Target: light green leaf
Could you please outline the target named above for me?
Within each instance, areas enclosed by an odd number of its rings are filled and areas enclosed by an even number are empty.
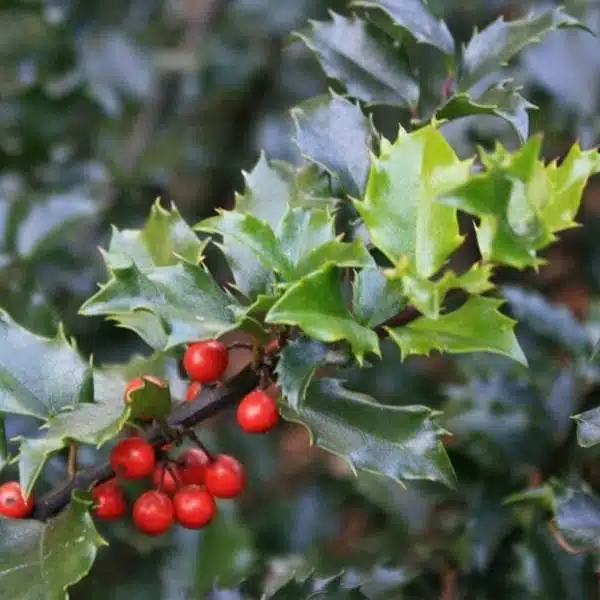
[[[290,287],[267,314],[266,321],[274,324],[279,323],[299,326],[310,336],[323,342],[348,341],[359,363],[363,363],[364,355],[369,352],[380,354],[378,337],[375,332],[359,324],[345,306],[338,274],[329,264],[320,270],[314,272]]]
[[[92,398],[92,367],[79,355],[75,346],[66,339],[62,326],[53,339],[39,337],[26,330],[12,320],[6,312],[0,310],[0,413],[8,413],[32,416],[45,421],[56,415],[66,408],[75,406]]]
[[[337,379],[320,379],[310,385],[304,401],[298,410],[284,409],[284,418],[304,424],[309,430],[314,444],[343,458],[358,476],[364,471],[390,478],[400,483],[404,480],[422,479],[441,482],[449,486],[455,485],[455,475],[439,437],[445,432],[431,420],[435,414],[425,406],[390,406],[379,404],[366,395],[346,390]]]
[[[158,199],[153,205],[149,216],[143,228],[120,230],[113,228],[111,239],[105,258],[109,268],[116,268],[126,266],[133,261],[139,269],[143,270],[159,266],[170,266],[176,264],[181,257],[193,264],[198,264],[202,261],[203,252],[208,240],[201,241],[181,216],[176,207],[172,204],[170,210],[163,208]]]
[[[373,157],[364,201],[355,201],[355,206],[363,218],[373,242],[395,265],[400,259],[407,260],[411,270],[421,277],[429,277],[439,270],[448,257],[462,242],[455,209],[435,202],[438,195],[451,190],[468,180],[472,161],[460,161],[452,148],[437,128],[431,125],[411,133],[401,129],[395,144],[383,141],[380,157]]]
[[[382,40],[373,33],[366,22],[358,18],[349,19],[332,12],[332,22],[313,21],[311,30],[298,35],[315,54],[328,77],[341,81],[346,87],[350,95],[371,104],[385,104],[412,107],[417,105],[419,98],[419,87],[390,41]]]
[[[412,354],[428,354],[433,350],[452,353],[481,352],[491,352],[507,356],[524,365],[527,361],[512,330],[516,322],[497,311],[498,307],[502,305],[504,301],[491,298],[471,297],[458,309],[436,319],[422,317],[402,327],[387,330],[400,348],[403,359]]]
[[[464,49],[459,81],[460,89],[467,90],[483,77],[496,71],[522,50],[526,46],[540,41],[543,36],[556,29],[564,27],[581,27],[579,21],[566,13],[562,7],[556,7],[532,13],[521,19],[505,22],[503,18],[499,18],[480,32],[475,33]]]
[[[133,265],[112,270],[110,279],[98,292],[83,304],[79,313],[87,316],[105,315],[125,327],[132,329],[154,348],[166,350],[191,341],[217,337],[234,328],[236,323],[230,305],[235,304],[234,298],[222,291],[209,273],[202,267],[186,262],[181,262],[173,266],[157,267],[143,272]]]
[[[302,277],[315,271],[325,264],[330,264],[340,267],[364,267],[370,264],[371,257],[362,240],[358,239],[348,242],[342,242],[339,238],[326,243],[312,252],[297,266],[296,277]]]
[[[292,110],[292,115],[296,129],[296,141],[303,156],[319,165],[334,177],[338,178],[347,193],[358,197],[362,194],[369,171],[369,153],[374,134],[370,121],[365,117],[357,106],[340,96],[333,94],[313,98],[301,104]]]
[[[454,40],[444,21],[436,19],[430,12],[422,0],[355,0],[350,4],[355,7],[359,6],[368,9],[378,9],[385,12],[392,20],[396,26],[403,28],[418,42],[432,45],[448,55],[452,55],[454,51]]]
[[[96,531],[88,510],[92,503],[81,496],[74,495],[70,504],[56,517],[44,524],[33,520],[12,520],[0,519],[0,585],[3,595],[14,600],[67,600],[69,587],[81,580],[89,571],[95,559],[98,549],[107,544]]]

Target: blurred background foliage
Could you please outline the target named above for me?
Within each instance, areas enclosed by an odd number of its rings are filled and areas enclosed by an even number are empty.
[[[507,496],[555,477],[576,487],[583,480],[600,492],[599,450],[579,448],[570,415],[600,405],[599,372],[586,344],[590,332],[600,338],[600,183],[597,178],[589,186],[580,216],[583,228],[568,231],[547,254],[548,263],[538,272],[505,272],[499,277],[511,311],[522,320],[518,334],[532,365],[529,370],[489,355],[408,360],[399,367],[397,350],[390,347],[372,368],[345,374],[351,386],[389,404],[424,404],[444,410],[443,425],[455,434],[447,443],[462,485],[454,492],[421,483],[402,491],[374,477],[354,481],[344,463],[309,448],[305,431],[289,426],[267,439],[239,437],[229,414],[210,424],[209,441],[244,458],[251,475],[250,491],[240,506],[224,506],[219,520],[203,533],[179,530],[166,540],[142,539],[125,522],[105,530],[112,549],[102,551],[90,576],[71,592],[74,600],[181,600],[208,597],[231,600],[249,595],[265,573],[272,587],[290,577],[295,569],[334,575],[345,566],[345,575],[326,584],[332,599],[338,586],[358,586],[368,598],[514,599],[583,600],[599,597],[596,552],[572,555],[545,524],[539,511],[502,504]],[[138,338],[99,320],[77,317],[77,308],[104,277],[98,246],[106,245],[112,222],[121,228],[141,226],[155,197],[175,203],[190,223],[211,214],[217,206],[231,206],[234,191],[243,188],[242,170],[250,171],[263,148],[269,157],[298,160],[288,108],[327,89],[328,83],[305,45],[289,36],[312,19],[326,19],[328,9],[345,12],[345,0],[3,0],[0,17],[0,300],[14,318],[39,333],[52,333],[59,319],[98,362],[117,362],[145,349]],[[587,148],[600,142],[600,40],[578,30],[560,30],[527,51],[505,69],[524,87],[523,95],[539,107],[532,115],[531,132],[543,132],[546,158],[560,158],[577,138]],[[462,41],[502,13],[507,19],[522,16],[530,2],[491,0],[429,0],[430,9],[446,19],[453,33]],[[515,148],[518,142],[508,124],[489,116],[456,120],[444,130],[461,155],[499,139]],[[596,506],[573,514],[567,501],[562,516],[573,532],[575,548],[583,530],[600,535],[600,512]],[[566,9],[600,31],[600,2],[573,0]],[[391,134],[408,116],[388,107],[374,111],[380,130]],[[45,476],[49,484],[60,472],[53,461]],[[288,598],[306,598],[300,587],[290,586]],[[436,68],[434,61],[423,70],[424,84]],[[218,256],[208,257],[218,271]]]

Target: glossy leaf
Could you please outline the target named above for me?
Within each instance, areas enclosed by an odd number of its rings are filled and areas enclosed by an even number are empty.
[[[440,439],[444,431],[431,420],[435,413],[423,406],[391,406],[379,404],[368,396],[345,389],[337,379],[320,379],[310,385],[304,401],[297,412],[288,407],[283,413],[286,418],[303,424],[309,429],[314,444],[343,458],[358,477],[361,470],[387,477],[400,483],[405,480],[425,479],[453,486],[455,481],[454,472]]]
[[[527,45],[538,42],[545,35],[554,30],[564,27],[580,26],[579,21],[566,13],[562,7],[556,7],[532,13],[521,19],[506,22],[501,18],[495,21],[480,32],[475,33],[464,49],[459,82],[461,90],[468,89],[485,76],[494,72],[504,65]]]
[[[451,55],[454,51],[454,40],[444,21],[436,19],[429,11],[425,3],[421,0],[354,0],[351,5],[368,9],[378,9],[383,11],[392,19],[393,23],[406,31],[419,42],[434,46],[446,54]]]
[[[327,265],[320,270],[309,275],[290,287],[271,309],[266,318],[267,323],[295,325],[300,327],[310,336],[322,342],[348,341],[358,361],[362,363],[365,355],[370,352],[380,355],[379,342],[375,332],[359,324],[345,306],[338,275],[332,267]]]
[[[159,267],[143,272],[133,264],[113,269],[109,281],[81,307],[80,314],[88,316],[104,314],[121,325],[134,331],[151,346],[157,349],[168,349],[195,340],[214,338],[235,327],[235,317],[229,306],[235,303],[232,297],[223,292],[205,269],[187,262],[181,262],[173,266]]]
[[[327,76],[342,82],[351,96],[371,104],[385,104],[412,107],[417,105],[419,97],[419,86],[391,43],[380,39],[373,34],[366,22],[358,18],[348,19],[335,13],[331,13],[332,21],[328,22],[312,21],[311,29],[299,36],[316,55]]]
[[[600,443],[600,407],[597,407],[573,416],[573,418],[577,424],[577,441],[581,447],[588,448]]]
[[[306,101],[292,110],[292,114],[296,128],[296,141],[303,156],[322,167],[332,176],[338,178],[346,193],[360,197],[365,186],[369,170],[369,154],[373,136],[372,124],[361,112],[357,106],[340,96],[332,94],[325,96],[319,96]]]
[[[355,202],[355,206],[363,218],[373,243],[395,264],[402,259],[408,261],[408,267],[419,276],[427,278],[439,270],[448,257],[463,241],[459,233],[456,210],[436,202],[436,196],[455,188],[468,180],[472,161],[460,161],[452,148],[435,126],[428,126],[411,133],[401,130],[394,144],[383,140],[380,156],[373,158],[364,200]]]
[[[92,389],[92,375],[91,366],[79,355],[75,346],[67,340],[62,327],[53,339],[39,337],[21,327],[3,311],[0,314],[0,412],[31,416],[45,421],[55,416],[65,409],[74,407],[80,403],[91,399]]]
[[[526,366],[527,362],[513,331],[515,321],[500,313],[497,309],[502,305],[503,301],[491,298],[471,297],[458,309],[434,319],[426,317],[421,317],[403,327],[387,330],[400,348],[403,359],[412,354],[428,354],[433,350],[452,353],[481,352],[491,352],[505,355]]]
[[[600,498],[587,487],[575,488],[568,488],[560,486],[554,486],[555,500],[555,508],[554,521],[563,537],[575,548],[580,549],[600,548]]]

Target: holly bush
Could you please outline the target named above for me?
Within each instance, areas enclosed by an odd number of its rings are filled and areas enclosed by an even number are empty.
[[[317,599],[596,598],[600,539],[597,445],[600,441],[598,310],[588,291],[579,315],[522,283],[551,269],[560,234],[574,232],[588,180],[600,171],[600,153],[583,142],[597,133],[589,111],[558,102],[562,87],[533,85],[517,55],[559,29],[593,40],[585,9],[553,7],[491,20],[466,35],[420,0],[354,0],[305,24],[312,3],[286,10],[264,3],[207,4],[189,20],[192,34],[218,32],[202,61],[193,47],[158,56],[163,72],[149,76],[146,55],[115,27],[126,7],[130,24],[156,16],[160,2],[68,10],[60,5],[8,4],[2,22],[22,33],[6,46],[18,59],[19,73],[7,70],[5,146],[2,270],[0,369],[0,590],[13,599],[114,598],[232,598]],[[183,201],[199,192],[220,194],[233,170],[248,164],[220,141],[227,123],[234,127],[256,118],[238,87],[264,85],[264,69],[243,63],[227,78],[251,37],[236,16],[269,29],[264,61],[285,50],[310,53],[327,78],[312,97],[295,98],[289,116],[277,117],[284,132],[279,150],[260,153],[230,203],[221,199],[192,219],[172,200],[155,198],[143,220],[112,227],[100,250],[104,276],[88,252],[109,218],[128,215],[122,205],[153,194],[176,146],[183,156],[191,147],[184,117],[201,96],[200,115],[221,115],[203,128],[204,170],[217,169],[216,183],[178,192]],[[547,158],[548,144],[574,119],[581,138]],[[201,73],[202,92],[171,89],[190,72]],[[137,36],[165,42],[173,31],[135,26]],[[522,90],[541,97],[537,133],[529,134],[536,108]],[[56,149],[58,124],[73,138],[70,148]],[[82,122],[88,122],[93,149],[78,136]],[[29,81],[22,71],[28,68],[43,74]],[[597,253],[597,240],[589,240],[587,257]],[[128,57],[130,75],[115,57]],[[98,14],[107,16],[103,26],[92,26]]]

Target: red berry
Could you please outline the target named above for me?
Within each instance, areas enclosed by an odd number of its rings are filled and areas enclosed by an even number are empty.
[[[279,416],[276,402],[272,397],[262,390],[255,390],[243,398],[237,409],[237,420],[241,428],[248,433],[260,433],[268,431],[276,425]]]
[[[218,498],[232,498],[238,495],[242,491],[245,481],[243,466],[234,457],[220,453],[206,468],[205,475],[205,484],[208,491],[214,496]]]
[[[179,455],[179,459],[180,463],[179,470],[182,482],[186,485],[200,485],[204,484],[206,467],[210,463],[210,459],[204,451],[199,448],[189,448]]]
[[[22,489],[19,483],[15,481],[11,481],[0,485],[0,515],[9,518],[17,519],[24,518],[30,515],[33,508],[33,501],[31,496],[25,497]]]
[[[183,361],[185,370],[191,379],[200,383],[205,383],[212,382],[221,377],[228,365],[229,358],[227,348],[222,342],[215,340],[194,343],[188,346],[185,352]]]
[[[154,486],[160,489],[167,494],[174,494],[181,485],[181,478],[178,467],[175,465],[169,465],[169,468],[166,468],[162,465],[157,465],[154,470],[153,477],[153,482]]]
[[[127,509],[127,502],[122,489],[117,480],[113,478],[94,487],[91,493],[95,503],[94,512],[96,516],[102,519],[111,520],[117,519],[123,516]]]
[[[113,469],[117,474],[125,479],[138,479],[148,476],[152,473],[155,466],[155,452],[153,447],[146,441],[138,437],[134,437],[121,440],[112,451],[110,458],[110,462]]]
[[[197,381],[193,381],[188,387],[185,397],[185,401],[192,401],[196,399],[202,388],[201,383]]]
[[[217,509],[215,501],[213,497],[205,488],[194,485],[189,485],[181,488],[175,495],[173,499],[173,503],[176,521],[181,525],[189,529],[198,529],[208,524],[216,514]]]
[[[132,515],[133,520],[138,529],[148,535],[160,535],[166,532],[172,525],[174,521],[174,511],[172,501],[165,493],[155,490],[144,492],[134,503]]]

